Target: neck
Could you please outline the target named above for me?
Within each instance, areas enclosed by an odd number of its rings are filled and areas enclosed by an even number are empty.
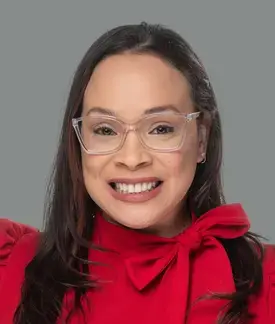
[[[182,206],[175,212],[167,214],[170,215],[164,219],[161,223],[141,231],[162,237],[170,238],[176,236],[184,231],[184,229],[185,229],[190,226],[192,222],[192,218],[190,213],[187,209]]]

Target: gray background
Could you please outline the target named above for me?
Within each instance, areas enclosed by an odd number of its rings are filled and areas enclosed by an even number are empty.
[[[253,230],[268,237],[275,243],[275,233],[273,203],[275,199],[274,192],[274,128],[275,112],[274,108],[275,42],[275,1],[255,0],[213,0],[189,1],[137,0],[83,1],[1,0],[0,7],[0,203],[0,215],[18,221],[40,227],[42,223],[42,213],[46,181],[55,152],[64,107],[73,73],[84,53],[94,40],[108,29],[121,24],[145,21],[165,24],[173,28],[189,41],[202,59],[208,71],[218,98],[222,118],[224,134],[224,177],[225,191],[228,202],[241,202],[251,218]]]

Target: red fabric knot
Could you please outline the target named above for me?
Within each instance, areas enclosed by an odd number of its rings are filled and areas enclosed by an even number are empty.
[[[187,277],[189,272],[190,254],[195,251],[203,247],[211,246],[215,246],[220,249],[221,247],[217,239],[220,238],[227,239],[231,239],[239,237],[245,234],[249,229],[250,224],[246,215],[240,204],[232,204],[217,207],[205,213],[193,221],[192,225],[183,232],[173,238],[165,238],[153,236],[147,236],[138,237],[139,245],[132,247],[138,252],[125,259],[126,268],[130,279],[134,285],[138,290],[142,290],[161,274],[169,268],[169,266],[174,264],[174,260],[181,260],[184,265]]]
[[[178,240],[181,245],[185,248],[187,248],[190,252],[192,251],[193,252],[199,249],[201,246],[203,242],[203,236],[200,231],[197,230],[191,227],[191,228],[188,229],[178,237]]]

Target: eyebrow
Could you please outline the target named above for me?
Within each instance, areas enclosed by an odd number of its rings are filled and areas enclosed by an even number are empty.
[[[180,113],[180,111],[176,106],[172,105],[164,105],[162,106],[158,106],[150,108],[144,111],[143,115],[148,115],[152,114],[157,113],[169,112]],[[98,114],[112,116],[116,116],[116,113],[112,110],[107,108],[99,107],[91,107],[86,114],[87,115],[94,114]]]

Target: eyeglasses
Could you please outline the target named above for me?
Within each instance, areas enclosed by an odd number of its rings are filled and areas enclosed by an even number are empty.
[[[84,151],[89,154],[94,155],[110,154],[116,152],[121,149],[124,144],[128,133],[131,131],[135,132],[141,144],[147,149],[160,152],[170,152],[175,151],[182,147],[186,137],[188,125],[191,121],[199,117],[200,112],[188,113],[190,114],[161,113],[153,114],[142,118],[134,124],[128,124],[119,119],[111,116],[101,115],[89,115],[82,117],[72,119],[72,124],[78,139]]]

